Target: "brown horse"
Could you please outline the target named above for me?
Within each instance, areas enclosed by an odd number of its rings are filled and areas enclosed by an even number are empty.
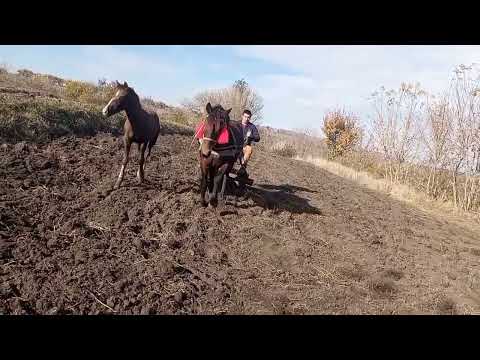
[[[201,178],[200,193],[202,206],[207,206],[209,202],[211,206],[216,206],[218,202],[217,196],[221,181],[223,181],[221,192],[222,198],[225,189],[227,176],[231,171],[243,148],[243,133],[240,122],[230,120],[229,115],[231,109],[225,110],[220,104],[213,107],[209,102],[206,106],[207,116],[202,136],[200,137],[201,143],[198,156],[201,170]],[[217,144],[217,140],[220,132],[226,126],[230,134],[228,143],[223,145]],[[205,197],[208,186],[209,196],[208,202]]]
[[[158,115],[153,112],[149,112],[143,109],[138,96],[132,88],[131,89],[125,81],[123,85],[116,81],[116,92],[114,96],[103,109],[103,114],[108,117],[124,110],[127,115],[127,119],[124,125],[124,155],[120,172],[117,180],[113,188],[117,190],[124,178],[125,169],[129,159],[130,148],[132,143],[137,143],[140,153],[139,168],[137,172],[138,181],[142,183],[144,179],[145,162],[149,158],[152,148],[155,144],[159,135],[160,129],[160,125]],[[148,153],[145,160],[145,151],[148,146]]]

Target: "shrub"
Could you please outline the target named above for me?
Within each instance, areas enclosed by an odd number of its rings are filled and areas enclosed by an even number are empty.
[[[328,150],[328,156],[332,159],[343,155],[354,148],[354,147],[360,143],[362,131],[358,123],[358,118],[353,114],[348,113],[343,110],[335,110],[327,113],[324,118],[322,129],[326,137],[326,141]]]
[[[293,144],[288,143],[284,142],[277,142],[271,147],[270,151],[275,154],[285,157],[294,158],[297,154],[297,152]]]
[[[179,124],[186,126],[191,126],[193,121],[193,120],[187,112],[181,109],[170,109],[162,112],[161,121],[164,120],[168,122]],[[199,121],[199,119],[196,120]]]
[[[65,90],[65,94],[68,99],[85,102],[85,100],[90,99],[94,95],[96,91],[94,86],[84,82],[78,81],[70,80],[66,82]]]
[[[9,142],[21,141],[44,142],[60,136],[68,135],[91,136],[98,132],[105,132],[118,133],[124,121],[124,116],[118,114],[108,118],[103,117],[100,107],[63,100],[47,98],[37,98],[6,96],[0,96],[0,137]]]
[[[101,83],[97,86],[86,82],[71,80],[66,82],[64,90],[65,96],[68,99],[90,104],[100,105],[104,105],[114,96],[115,92],[115,88],[113,84],[108,84],[105,82]]]

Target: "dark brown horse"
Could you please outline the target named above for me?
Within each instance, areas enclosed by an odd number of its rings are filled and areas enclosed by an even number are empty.
[[[241,153],[243,146],[243,133],[240,122],[230,120],[229,115],[231,109],[225,110],[220,104],[213,107],[209,102],[206,106],[207,116],[202,136],[200,136],[201,143],[198,156],[201,170],[201,178],[200,193],[202,206],[207,206],[209,202],[211,206],[216,206],[218,202],[218,191],[221,185],[221,192],[222,196],[225,189],[226,179],[232,169],[235,162]],[[221,145],[216,142],[223,127],[227,127],[230,135],[228,143]],[[209,196],[208,202],[205,197],[208,186]]]
[[[117,180],[113,188],[117,190],[124,178],[125,169],[129,159],[130,148],[132,143],[137,143],[140,153],[139,168],[137,172],[138,181],[142,183],[144,179],[145,162],[149,158],[152,148],[155,144],[159,135],[160,129],[159,117],[156,113],[147,111],[142,108],[138,96],[132,88],[131,89],[125,81],[123,85],[116,81],[116,92],[114,96],[103,109],[103,114],[108,117],[124,110],[127,115],[127,119],[124,125],[124,155],[120,172]],[[148,146],[148,153],[145,160],[145,151]]]

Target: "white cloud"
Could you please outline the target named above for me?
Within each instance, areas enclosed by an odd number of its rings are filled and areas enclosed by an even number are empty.
[[[213,51],[218,48],[220,57],[207,56],[194,47],[169,48],[165,51],[152,51],[143,47],[105,46],[65,46],[61,52],[56,47],[34,46],[0,47],[0,62],[4,61],[19,67],[26,67],[35,71],[52,73],[63,77],[95,81],[103,77],[109,80],[127,81],[141,96],[148,96],[172,104],[177,104],[203,90],[229,86],[232,78],[242,74],[264,99],[264,111],[265,123],[286,128],[315,127],[321,120],[325,111],[336,106],[343,106],[358,113],[365,119],[371,109],[367,99],[370,94],[381,86],[396,88],[403,82],[420,82],[427,91],[437,92],[446,88],[454,67],[460,64],[480,63],[480,46],[234,46],[229,48],[234,53],[224,51],[224,46],[206,46]]]
[[[179,68],[159,58],[151,58],[144,55],[140,55],[125,49],[109,46],[83,46],[82,51],[85,56],[85,61],[79,62],[77,66],[85,78],[96,80],[99,76],[104,77],[110,80],[128,80],[129,77],[135,77],[139,75],[160,76],[170,76],[179,71]]]
[[[269,121],[268,116],[273,116],[272,125],[279,121],[282,127],[295,128],[299,116],[310,116],[309,119],[300,119],[306,124],[315,124],[325,110],[337,106],[344,106],[366,117],[369,111],[368,96],[382,85],[388,88],[396,88],[403,82],[418,82],[428,91],[436,93],[446,88],[451,77],[454,67],[460,64],[469,64],[480,61],[480,46],[234,46],[233,51],[238,56],[258,60],[275,65],[295,75],[267,74],[252,81],[265,100],[265,122]],[[280,120],[281,114],[285,114],[284,119]],[[274,108],[282,108],[280,112]]]
[[[137,52],[134,48],[126,48],[122,46],[83,46],[82,51],[85,57],[84,61],[76,63],[77,71],[83,79],[87,79],[91,81],[96,81],[100,78],[105,78],[111,81],[117,80],[121,82],[125,81],[137,91],[142,96],[148,96],[172,105],[180,105],[184,98],[192,96],[191,85],[185,82],[187,78],[194,79],[194,68],[186,65],[182,65],[162,56],[158,53],[150,54]]]
[[[307,108],[313,107],[319,104],[314,100],[303,97],[299,97],[294,100],[297,104],[298,104],[303,106]]]

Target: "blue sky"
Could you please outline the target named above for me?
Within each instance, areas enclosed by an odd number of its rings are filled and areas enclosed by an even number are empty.
[[[100,78],[111,80],[127,81],[142,96],[148,96],[175,106],[203,90],[228,86],[242,77],[264,98],[264,124],[284,129],[319,128],[325,111],[339,105],[357,113],[367,122],[372,108],[367,99],[370,94],[381,86],[396,88],[403,82],[418,82],[428,91],[435,93],[445,89],[456,65],[480,63],[480,46],[261,46],[0,46],[0,64],[4,63],[14,69],[27,68],[33,71],[53,74],[64,78],[85,80],[95,82]]]

